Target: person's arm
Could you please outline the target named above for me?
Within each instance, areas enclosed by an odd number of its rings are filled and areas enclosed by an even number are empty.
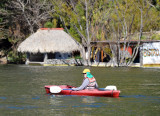
[[[98,85],[96,81],[95,89],[96,88],[98,88]]]
[[[87,79],[85,79],[80,87],[74,88],[72,88],[72,90],[77,91],[85,89],[88,85],[89,84],[89,80]]]

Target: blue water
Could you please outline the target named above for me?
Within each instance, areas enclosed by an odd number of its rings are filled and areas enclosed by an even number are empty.
[[[36,66],[14,65],[0,65],[0,116],[37,116],[83,116],[108,116],[106,115],[115,116],[159,116],[160,114],[160,70],[155,68],[154,69],[132,68],[101,68],[93,67],[91,68],[92,74],[96,77],[99,87],[103,88],[108,85],[116,85],[121,92],[120,97],[116,98],[106,97],[80,96],[67,96],[53,95],[49,95],[45,93],[44,85],[48,85],[52,84],[56,85],[61,84],[66,84],[75,86],[80,85],[83,79],[81,73],[84,67],[46,67]]]

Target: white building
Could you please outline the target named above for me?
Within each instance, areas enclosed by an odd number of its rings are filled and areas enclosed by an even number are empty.
[[[141,65],[144,67],[160,67],[160,41],[156,41],[158,42],[153,42],[143,43],[143,47],[142,45],[141,49],[142,53],[141,51],[141,56],[142,60],[141,61]]]

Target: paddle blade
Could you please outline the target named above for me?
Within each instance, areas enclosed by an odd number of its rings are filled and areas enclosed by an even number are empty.
[[[62,89],[58,86],[53,86],[51,87],[50,88],[50,92],[53,93],[60,93]]]

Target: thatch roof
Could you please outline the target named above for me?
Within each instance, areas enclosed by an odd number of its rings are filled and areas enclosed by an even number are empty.
[[[38,53],[38,52],[42,53],[46,53],[53,52],[51,53],[58,52],[62,52],[62,53],[75,51],[79,50],[80,46],[74,39],[61,28],[50,29],[46,28],[41,28],[35,33],[30,36],[19,45],[18,50],[19,52],[23,52]]]

